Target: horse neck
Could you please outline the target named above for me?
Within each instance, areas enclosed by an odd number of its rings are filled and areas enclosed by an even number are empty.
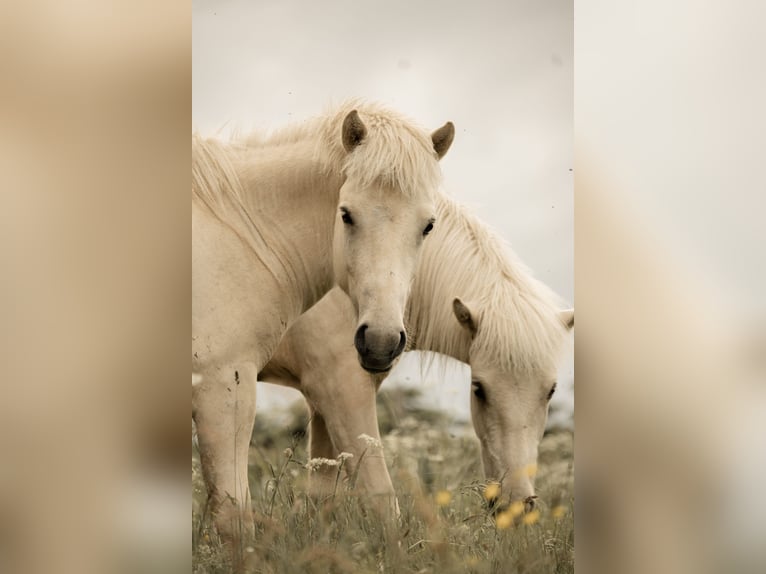
[[[289,300],[289,310],[294,318],[317,302],[334,284],[332,257],[333,232],[342,178],[314,156],[315,142],[306,140],[272,146],[248,148],[237,166],[244,189],[243,203],[251,221],[251,231],[259,235],[272,260],[270,271]]]

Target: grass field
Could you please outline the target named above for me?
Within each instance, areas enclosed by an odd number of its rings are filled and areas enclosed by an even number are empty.
[[[478,442],[470,426],[455,426],[440,413],[419,407],[416,391],[381,391],[379,398],[379,417],[386,459],[397,494],[401,513],[398,520],[382,520],[349,489],[340,470],[335,496],[319,502],[307,496],[306,441],[304,434],[306,415],[303,405],[296,404],[291,417],[277,425],[266,417],[258,417],[250,455],[250,483],[256,522],[256,542],[237,550],[236,556],[221,551],[204,515],[205,494],[195,449],[192,461],[193,503],[193,572],[200,574],[232,571],[232,559],[239,561],[240,571],[271,573],[488,573],[562,573],[574,571],[573,467],[573,433],[564,430],[547,433],[541,444],[537,479],[538,511],[525,515],[509,511],[496,517],[485,503]]]

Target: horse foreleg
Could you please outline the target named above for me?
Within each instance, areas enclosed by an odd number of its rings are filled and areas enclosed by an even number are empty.
[[[248,454],[255,416],[255,369],[246,367],[218,369],[214,374],[206,373],[202,375],[202,382],[192,388],[192,400],[193,416],[196,425],[202,470],[208,493],[208,509],[223,543],[232,543],[252,537],[253,531],[253,522],[248,477]]]
[[[373,496],[382,508],[396,511],[397,507],[393,486],[381,448],[359,437],[365,435],[380,443],[376,406],[376,387],[369,375],[359,367],[356,357],[352,355],[353,362],[347,363],[345,369],[340,369],[331,376],[316,377],[313,373],[305,374],[302,380],[302,389],[312,407],[320,416],[315,416],[311,426],[312,446],[321,440],[323,445],[329,442],[333,447],[332,453],[348,452],[354,456],[343,463],[348,477],[358,490]],[[311,456],[327,456],[316,454],[312,449]]]

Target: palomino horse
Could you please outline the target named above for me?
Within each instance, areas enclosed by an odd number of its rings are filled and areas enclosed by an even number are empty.
[[[501,482],[502,502],[524,500],[528,511],[534,506],[534,475],[538,449],[547,418],[548,405],[556,385],[557,364],[574,322],[573,310],[560,311],[557,299],[545,285],[533,278],[524,265],[488,229],[450,200],[438,199],[434,240],[426,243],[415,276],[406,318],[412,348],[442,353],[469,364],[472,372],[471,410],[474,428],[479,439],[486,478]],[[290,328],[268,365],[259,375],[260,380],[296,388],[304,394],[312,415],[310,425],[310,457],[334,458],[343,450],[355,455],[345,463],[350,476],[358,472],[356,484],[371,494],[393,496],[393,487],[383,458],[366,456],[358,471],[355,464],[367,446],[358,439],[361,432],[379,439],[374,395],[383,377],[372,377],[359,368],[348,339],[354,328],[354,311],[345,294],[334,289]],[[323,494],[328,477],[318,472],[311,487],[316,494]]]
[[[192,138],[192,255],[193,259],[192,354],[192,405],[210,510],[221,537],[228,541],[253,528],[247,474],[247,454],[255,416],[256,374],[265,366],[287,328],[337,283],[352,298],[356,328],[344,343],[355,342],[362,367],[374,372],[386,372],[405,346],[404,311],[422,240],[432,230],[441,173],[437,162],[450,148],[455,129],[450,122],[429,136],[397,114],[375,105],[351,101],[330,114],[263,138],[227,144]]]

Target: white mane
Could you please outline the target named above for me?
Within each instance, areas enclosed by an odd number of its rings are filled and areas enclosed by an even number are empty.
[[[560,318],[561,301],[548,287],[533,277],[530,271],[498,236],[461,206],[443,197],[438,204],[436,231],[426,242],[413,288],[409,326],[416,340],[417,347],[447,354],[467,362],[471,342],[453,314],[452,301],[458,296],[477,314],[478,328],[473,344],[485,350],[500,368],[528,373],[541,368],[555,366],[568,333]]]
[[[406,117],[377,103],[371,103],[358,99],[352,99],[329,111],[325,115],[281,129],[268,136],[256,133],[243,137],[243,142],[250,147],[275,146],[293,143],[311,138],[315,139],[314,159],[330,172],[348,177],[362,187],[378,185],[401,192],[408,197],[435,192],[440,184],[441,175],[430,134]],[[350,154],[342,147],[341,132],[344,119],[353,110],[357,111],[368,132],[361,144]]]
[[[269,248],[263,230],[255,225],[243,202],[245,192],[233,164],[247,161],[247,151],[266,147],[275,148],[305,141],[313,143],[311,155],[303,159],[317,164],[319,168],[317,176],[346,176],[362,187],[378,184],[394,193],[399,192],[408,197],[424,194],[435,197],[441,180],[441,173],[430,135],[403,116],[378,104],[368,103],[358,100],[350,100],[325,115],[284,128],[268,136],[256,133],[227,142],[192,135],[192,197],[200,201],[219,219],[230,226],[251,248],[274,276],[280,270],[290,276],[289,266],[278,253]],[[367,128],[367,134],[360,144],[349,154],[342,145],[342,127],[344,119],[352,110],[356,110]]]

